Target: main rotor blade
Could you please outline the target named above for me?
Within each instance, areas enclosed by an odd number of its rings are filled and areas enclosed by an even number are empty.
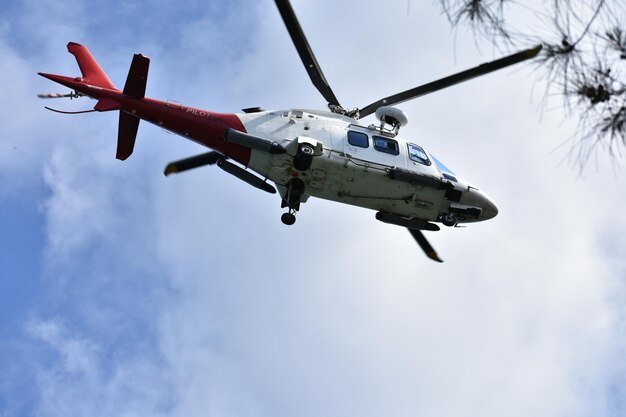
[[[330,107],[335,106],[342,108],[325,78],[321,69],[311,49],[289,1],[290,0],[275,0],[277,7],[286,26],[292,40],[313,84],[327,101]]]
[[[414,229],[407,228],[421,248],[429,258],[435,261],[439,262],[443,262],[438,256],[436,252],[430,244],[426,239],[421,231]]]
[[[364,117],[373,113],[381,106],[398,104],[402,102],[428,94],[497,70],[526,60],[535,57],[542,48],[542,44],[535,47],[498,59],[438,80],[405,91],[379,100],[359,110],[359,117]]]
[[[168,175],[185,171],[191,169],[206,165],[212,165],[216,163],[225,156],[217,152],[212,151],[206,153],[173,162],[169,163],[166,167],[164,171],[164,175],[168,176]]]

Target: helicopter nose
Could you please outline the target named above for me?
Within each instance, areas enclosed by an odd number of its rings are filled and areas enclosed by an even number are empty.
[[[498,213],[498,209],[496,205],[489,198],[484,195],[482,195],[482,204],[481,204],[483,209],[482,214],[482,220],[487,220],[495,217]]]

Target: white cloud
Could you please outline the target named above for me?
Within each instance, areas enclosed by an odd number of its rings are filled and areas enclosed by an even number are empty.
[[[626,345],[620,324],[623,319],[624,223],[618,208],[626,193],[611,172],[581,181],[549,151],[565,134],[558,115],[545,117],[541,125],[529,97],[528,73],[515,71],[493,75],[404,106],[412,120],[403,133],[435,150],[436,155],[494,197],[501,209],[497,219],[465,229],[449,229],[429,235],[446,263],[437,266],[422,255],[406,231],[376,222],[369,211],[318,201],[305,203],[294,228],[281,226],[279,200],[246,186],[216,169],[208,168],[164,180],[159,170],[170,155],[203,150],[174,142],[154,128],[141,128],[137,154],[123,164],[113,160],[115,117],[109,114],[70,126],[65,138],[58,139],[44,170],[50,193],[46,206],[50,258],[62,257],[61,269],[80,300],[63,299],[69,311],[55,311],[64,320],[42,319],[30,323],[29,334],[59,356],[47,364],[39,362],[40,409],[48,415],[407,415],[616,416],[610,385],[624,386],[623,365],[615,365]],[[452,69],[451,39],[428,36],[427,26],[443,24],[428,5],[419,10],[413,2],[411,16],[383,13],[374,1],[354,10],[325,1],[315,6],[293,1],[327,77],[344,103],[364,104],[388,93],[476,64],[483,58]],[[253,51],[224,55],[225,61],[208,69],[201,56],[187,56],[186,66],[195,80],[197,67],[213,73],[193,89],[228,108],[240,105],[236,98],[251,97],[243,106],[270,103],[322,103],[306,78],[271,2],[259,10],[259,34],[250,41]],[[90,311],[74,323],[76,304],[115,305],[120,311]],[[104,329],[118,325],[122,316],[135,325],[112,333],[122,346],[112,347],[105,342]],[[193,40],[193,29],[220,38],[204,20],[182,31]],[[97,258],[99,253],[122,265],[114,278]],[[124,335],[155,341],[150,344],[124,345]],[[383,54],[386,36],[397,39],[399,49]],[[232,46],[224,23],[219,51]],[[150,327],[150,335],[133,334],[141,324]],[[135,317],[132,302],[145,307],[139,318]],[[107,295],[97,292],[111,282],[115,284]],[[155,286],[154,292],[146,291],[140,280]]]
[[[27,329],[30,335],[50,345],[54,350],[58,352],[62,359],[63,371],[70,374],[77,373],[91,374],[94,369],[95,353],[95,347],[88,341],[70,337],[64,334],[66,330],[62,324],[57,321],[40,321],[34,320],[28,323]]]
[[[28,324],[27,329],[30,336],[48,345],[57,356],[58,360],[53,359],[37,371],[37,385],[42,397],[36,414],[53,416],[74,415],[109,416],[113,415],[134,416],[145,415],[154,416],[165,415],[175,394],[169,386],[167,373],[158,368],[159,362],[148,355],[141,355],[130,358],[106,358],[106,353],[94,342],[69,329],[63,322],[57,319],[49,320],[34,319]]]

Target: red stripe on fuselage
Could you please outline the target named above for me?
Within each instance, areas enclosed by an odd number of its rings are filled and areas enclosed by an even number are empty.
[[[112,109],[112,101],[119,103],[119,109],[165,129],[171,131],[205,146],[209,147],[242,164],[247,167],[251,154],[251,150],[243,146],[226,142],[224,138],[225,131],[230,128],[243,132],[247,132],[240,119],[234,114],[217,113],[181,105],[177,103],[165,102],[147,98],[137,99],[124,95],[120,90],[104,88],[83,83],[81,79],[50,74],[38,73],[43,76],[98,100],[106,99],[107,109]]]
[[[226,142],[223,137],[227,129],[231,128],[243,132],[247,132],[240,119],[234,114],[219,113],[151,99],[133,99],[122,96],[121,102],[122,109],[160,127],[167,129],[196,142],[211,148],[240,163],[247,167],[250,159],[251,150],[243,146]]]

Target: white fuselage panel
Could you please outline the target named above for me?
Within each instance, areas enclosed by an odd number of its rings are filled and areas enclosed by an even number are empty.
[[[432,186],[390,178],[389,172],[396,168],[437,180],[442,179],[442,174],[434,164],[425,164],[414,161],[409,155],[408,142],[398,137],[382,133],[376,128],[357,125],[353,119],[332,113],[302,110],[262,112],[238,115],[249,134],[275,141],[287,149],[292,141],[321,143],[323,150],[321,155],[314,157],[310,169],[304,172],[295,169],[292,162],[293,156],[288,154],[274,155],[252,150],[249,168],[275,183],[282,194],[288,181],[295,177],[300,178],[305,184],[306,195],[368,208],[431,221],[436,220],[439,214],[448,210],[448,203],[444,198],[445,190]],[[397,145],[396,154],[381,151],[379,147],[374,146],[374,136],[390,138]],[[360,132],[368,135],[369,143],[367,147],[351,145],[348,140],[348,131]],[[460,189],[468,186],[458,178],[454,186]]]

